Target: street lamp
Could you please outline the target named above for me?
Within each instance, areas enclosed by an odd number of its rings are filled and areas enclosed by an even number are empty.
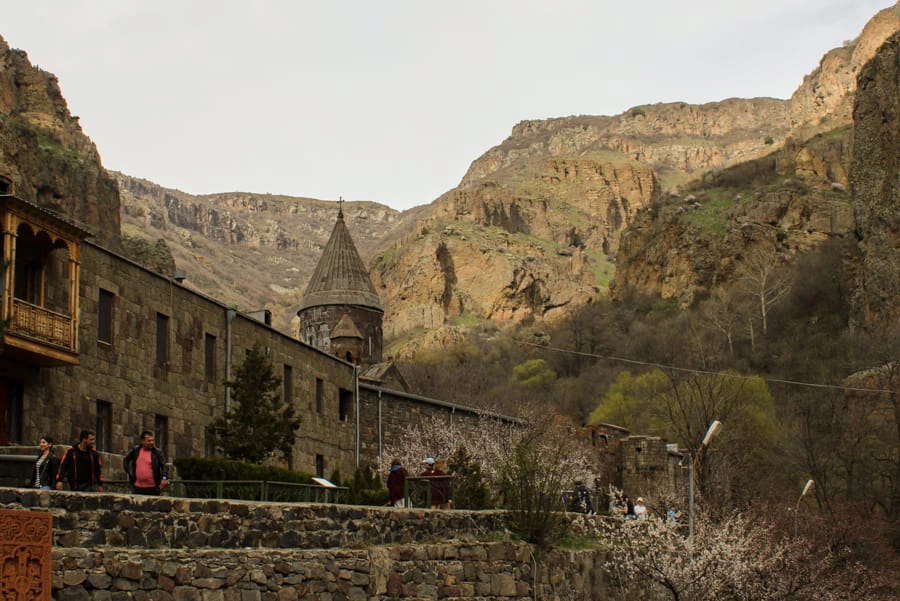
[[[721,430],[722,426],[720,421],[714,420],[710,425],[704,437],[695,457],[691,458],[689,453],[690,465],[689,500],[688,514],[689,532],[689,540],[692,540],[693,533],[694,511],[694,491],[695,465],[699,459],[704,448],[709,445],[712,438]]]
[[[798,531],[798,515],[801,501],[814,486],[814,479],[809,479],[804,486],[795,506],[793,513],[793,537],[796,538]]]

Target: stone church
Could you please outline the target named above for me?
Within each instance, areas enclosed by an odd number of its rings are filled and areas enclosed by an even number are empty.
[[[343,211],[340,207],[334,228],[311,278],[297,314],[299,319],[299,337],[301,341],[352,363],[367,367],[382,362],[382,325],[384,313],[380,300],[344,221]]]

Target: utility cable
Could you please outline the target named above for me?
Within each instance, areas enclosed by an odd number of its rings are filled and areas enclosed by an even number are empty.
[[[768,383],[775,383],[845,391],[883,393],[891,394],[897,392],[892,390],[853,387],[815,383],[747,375],[680,367],[625,358],[565,349],[521,340],[516,341],[522,344],[563,353],[626,363],[676,371],[742,379],[760,378]]]

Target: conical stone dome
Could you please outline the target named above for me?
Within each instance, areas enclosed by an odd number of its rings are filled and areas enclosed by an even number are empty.
[[[383,312],[382,305],[369,277],[368,272],[357,250],[343,219],[343,211],[339,210],[337,221],[301,302],[300,311],[312,307],[334,305],[354,305],[376,309]]]

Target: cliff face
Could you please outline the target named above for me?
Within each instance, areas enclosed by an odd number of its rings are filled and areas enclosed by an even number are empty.
[[[419,235],[388,251],[372,268],[387,304],[385,332],[398,336],[413,330],[484,319],[498,323],[550,319],[606,293],[609,275],[615,272],[612,294],[631,292],[673,298],[687,306],[733,278],[744,257],[771,247],[786,261],[805,253],[826,239],[849,237],[855,230],[849,192],[853,139],[851,114],[859,71],[887,37],[900,28],[900,9],[896,5],[875,15],[855,41],[825,54],[818,68],[805,78],[791,99],[732,99],[698,106],[676,103],[640,106],[617,116],[580,116],[519,123],[508,138],[474,161],[458,187],[437,199]],[[700,193],[684,193],[689,184]],[[494,240],[503,239],[501,254]],[[521,286],[523,280],[540,285]]]
[[[690,174],[698,170],[721,167],[760,156],[768,151],[765,141],[768,136],[775,141],[782,139],[789,132],[789,106],[786,101],[764,98],[751,99],[733,99],[701,105],[674,103],[641,106],[614,117],[599,117],[585,116],[523,122],[514,127],[510,137],[475,160],[459,186],[464,188],[504,169],[532,158],[563,157],[587,155],[594,151],[620,153],[630,159],[652,165],[665,174],[669,171]]]
[[[857,88],[857,81],[863,66],[871,60],[881,45],[900,28],[900,4],[879,12],[868,22],[857,39],[843,47],[834,49],[825,54],[817,68],[803,79],[802,83],[791,97],[791,126],[796,129],[810,126],[831,129],[849,124],[853,117],[854,98]]]
[[[55,76],[31,65],[24,51],[9,48],[5,41],[0,37],[0,174],[12,180],[15,195],[52,210],[84,227],[93,234],[93,240],[113,250],[121,250],[118,190],[114,180],[104,171],[96,147],[82,131],[77,118],[70,114]]]
[[[880,49],[877,54],[861,71],[854,110],[855,133],[851,176],[858,251],[855,257],[856,275],[853,298],[856,322],[864,326],[880,323],[900,323],[900,34],[894,34]]]

